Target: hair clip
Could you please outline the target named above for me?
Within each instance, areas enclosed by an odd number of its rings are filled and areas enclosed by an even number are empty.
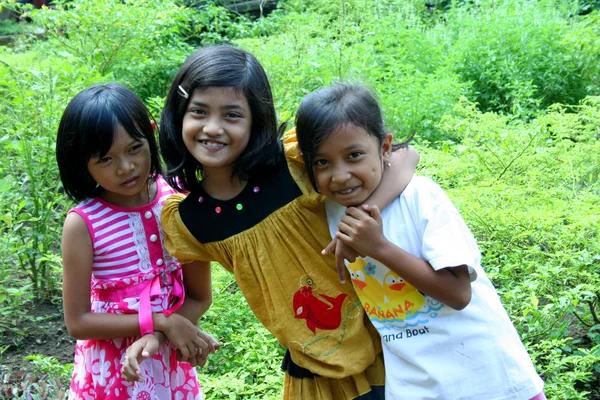
[[[178,85],[178,91],[177,89],[178,94],[186,99],[190,98],[189,97],[189,94],[183,89],[181,85]]]

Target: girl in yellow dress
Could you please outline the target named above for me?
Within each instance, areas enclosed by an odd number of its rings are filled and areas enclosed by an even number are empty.
[[[169,91],[161,120],[160,139],[161,151],[168,168],[168,179],[173,186],[191,193],[173,196],[166,201],[161,218],[165,232],[165,247],[182,263],[197,261],[217,261],[233,274],[250,307],[261,322],[287,350],[283,365],[285,372],[284,399],[383,399],[384,372],[379,341],[350,283],[340,283],[334,256],[320,254],[330,241],[322,195],[313,190],[303,170],[302,160],[292,131],[281,141],[269,82],[260,63],[248,52],[228,46],[215,46],[201,49],[191,55],[180,69]],[[376,204],[385,205],[400,193],[412,176],[418,157],[414,151],[401,151],[395,155],[393,172],[384,178],[384,189],[371,198]]]

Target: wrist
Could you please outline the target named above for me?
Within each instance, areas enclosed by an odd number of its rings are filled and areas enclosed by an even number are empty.
[[[383,238],[383,239],[380,243],[380,244],[373,246],[373,250],[369,256],[385,264],[384,260],[386,255],[386,254],[390,254],[389,249],[390,242],[387,239]]]
[[[159,313],[153,313],[153,317],[154,331],[158,331],[166,335],[165,331],[166,332],[168,328],[167,319],[167,318],[163,313],[157,312]]]
[[[159,344],[162,344],[166,342],[168,338],[167,337],[165,333],[161,331],[156,331],[155,330],[154,335],[157,339],[159,342]]]

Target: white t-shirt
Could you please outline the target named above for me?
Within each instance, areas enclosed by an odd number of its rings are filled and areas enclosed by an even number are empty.
[[[463,265],[468,265],[471,279],[472,299],[468,306],[459,312],[420,292],[378,261],[368,257],[347,265],[356,291],[367,313],[382,337],[386,371],[386,399],[419,399],[528,400],[543,390],[543,384],[534,367],[493,286],[480,265],[480,253],[472,234],[448,197],[436,183],[425,177],[414,177],[400,197],[396,199],[381,213],[386,238],[412,255],[428,261],[435,270]],[[346,208],[328,199],[325,203],[330,231],[334,235]]]

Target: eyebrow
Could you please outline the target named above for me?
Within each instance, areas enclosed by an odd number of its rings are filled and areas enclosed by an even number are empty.
[[[341,150],[348,151],[350,151],[358,149],[361,149],[362,147],[360,144],[356,143],[352,143]],[[316,152],[315,154],[314,152],[314,156],[323,156],[323,154],[321,153]]]
[[[246,111],[246,109],[241,106],[237,104],[228,104],[230,105],[225,105],[221,107],[221,109],[230,110],[234,109],[237,110],[241,110]],[[210,108],[211,107],[207,104],[199,101],[192,101],[191,100],[190,105],[198,106],[206,108]]]

